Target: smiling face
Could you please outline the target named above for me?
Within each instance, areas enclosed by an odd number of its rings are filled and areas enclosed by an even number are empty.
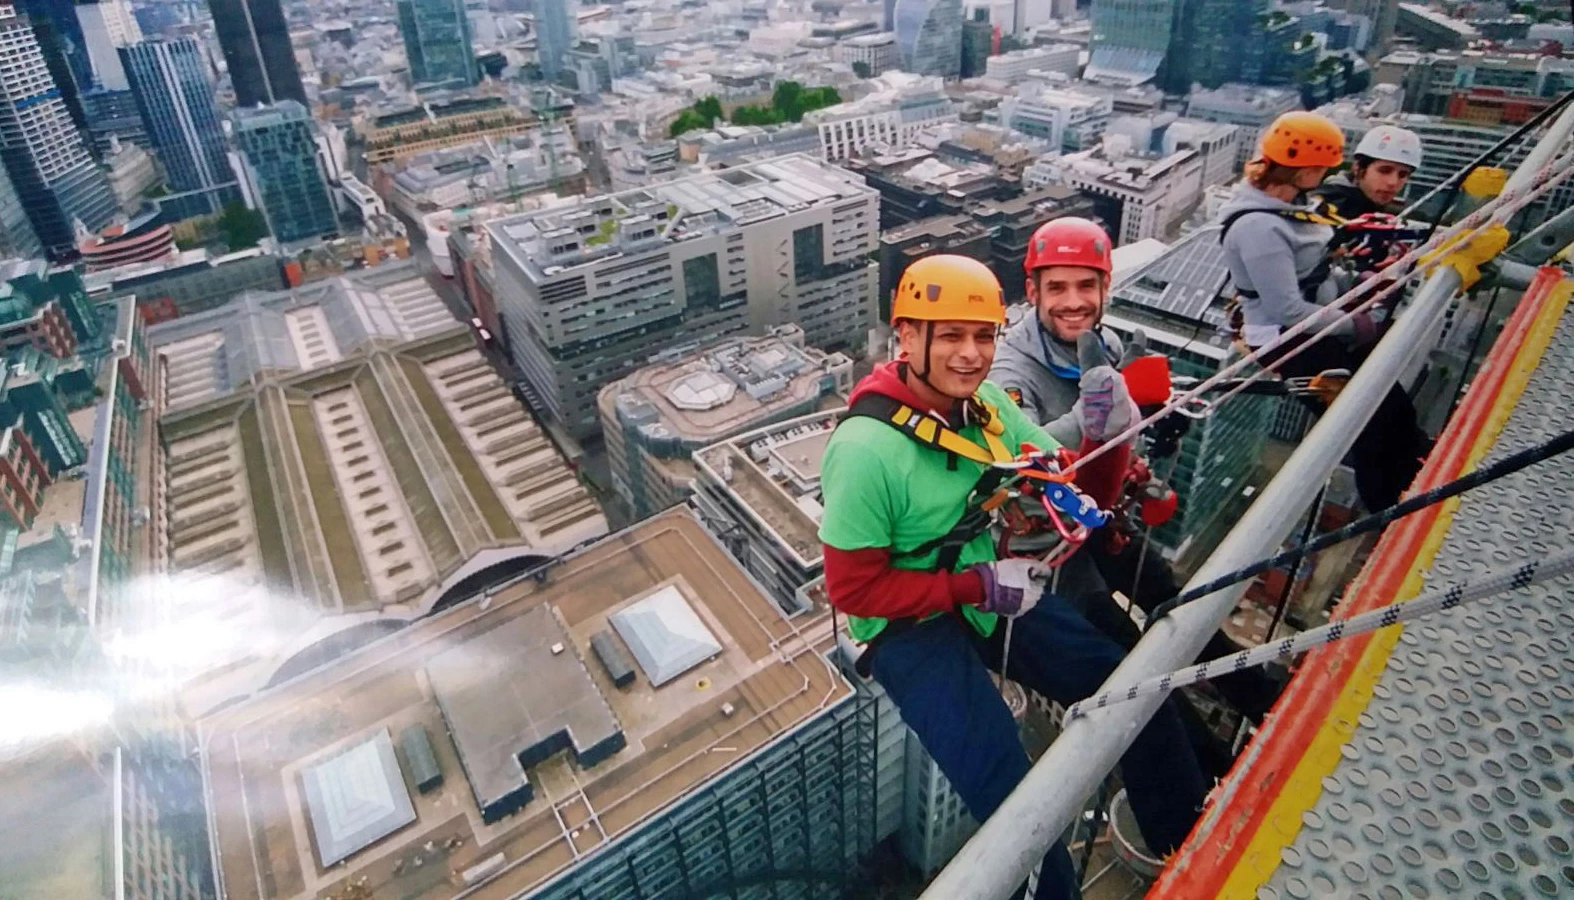
[[[1106,280],[1102,273],[1092,268],[1068,266],[1052,266],[1035,271],[1027,282],[1027,296],[1037,309],[1040,323],[1059,340],[1073,343],[1083,333],[1095,327],[1101,316],[1105,300]]]
[[[1386,160],[1375,160],[1362,167],[1356,183],[1365,196],[1376,204],[1383,206],[1393,203],[1403,190],[1413,172],[1410,167]]]
[[[986,378],[995,356],[998,327],[990,323],[955,321],[926,322],[905,320],[899,326],[899,337],[901,349],[915,373],[921,375],[931,388],[951,398],[964,398],[972,396]]]

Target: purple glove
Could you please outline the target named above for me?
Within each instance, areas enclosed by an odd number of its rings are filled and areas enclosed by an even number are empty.
[[[989,563],[976,564],[969,569],[978,573],[983,581],[984,598],[978,607],[982,611],[1001,615],[1011,618],[1027,613],[1042,599],[1051,577],[1051,569],[1038,560],[1013,558]]]
[[[1123,377],[1105,360],[1102,342],[1091,332],[1086,332],[1078,340],[1079,360],[1082,372],[1079,384],[1079,398],[1073,407],[1085,440],[1100,443],[1124,431],[1141,418],[1140,410],[1130,396]]]
[[[1379,323],[1370,312],[1361,312],[1352,316],[1350,320],[1353,327],[1353,332],[1350,343],[1353,348],[1360,349],[1375,344],[1380,335],[1379,330]]]

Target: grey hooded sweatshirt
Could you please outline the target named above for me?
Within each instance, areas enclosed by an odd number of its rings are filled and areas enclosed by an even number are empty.
[[[1007,329],[1004,340],[998,350],[988,378],[1015,398],[1020,395],[1019,404],[1030,420],[1042,424],[1045,430],[1061,444],[1074,450],[1080,446],[1082,438],[1080,423],[1073,412],[1073,406],[1080,397],[1079,378],[1058,375],[1051,365],[1065,373],[1079,371],[1076,345],[1063,342],[1046,332],[1040,337],[1041,325],[1035,312],[1031,310]],[[1120,359],[1123,349],[1119,338],[1107,328],[1100,327],[1099,332],[1105,343],[1109,362],[1113,365]]]
[[[1281,330],[1318,315],[1323,326],[1337,318],[1340,312],[1326,305],[1339,296],[1337,280],[1331,275],[1315,288],[1315,302],[1310,302],[1298,283],[1312,274],[1326,256],[1334,231],[1328,226],[1295,221],[1278,215],[1263,214],[1241,216],[1230,228],[1221,245],[1234,287],[1256,293],[1257,297],[1241,297],[1246,344],[1257,348],[1276,338]],[[1239,210],[1311,209],[1310,205],[1286,203],[1242,181],[1221,210],[1221,219]],[[1331,333],[1340,336],[1353,334],[1354,325],[1347,319]]]

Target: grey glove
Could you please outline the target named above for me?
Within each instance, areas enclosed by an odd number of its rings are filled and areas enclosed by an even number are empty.
[[[1140,419],[1140,411],[1128,392],[1124,379],[1107,361],[1103,344],[1093,332],[1086,332],[1078,338],[1078,354],[1082,373],[1079,384],[1080,397],[1074,406],[1084,439],[1096,443],[1101,443],[1123,432]],[[1134,340],[1140,356],[1142,340]]]
[[[973,565],[970,570],[979,573],[984,585],[984,599],[978,609],[1012,618],[1027,613],[1041,600],[1050,581],[1052,570],[1039,561],[1031,559],[1008,559]]]

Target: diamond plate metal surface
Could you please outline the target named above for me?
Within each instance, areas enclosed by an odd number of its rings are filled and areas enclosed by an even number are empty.
[[[1430,617],[1406,628],[1341,759],[1270,881],[1258,891],[1259,900],[1419,900],[1454,897],[1487,900],[1574,897],[1574,576]],[[1574,463],[1560,457],[1466,494],[1428,579],[1427,588],[1488,575],[1527,559],[1574,547]],[[1494,459],[1551,437],[1574,422],[1574,311],[1571,306],[1490,457]]]

